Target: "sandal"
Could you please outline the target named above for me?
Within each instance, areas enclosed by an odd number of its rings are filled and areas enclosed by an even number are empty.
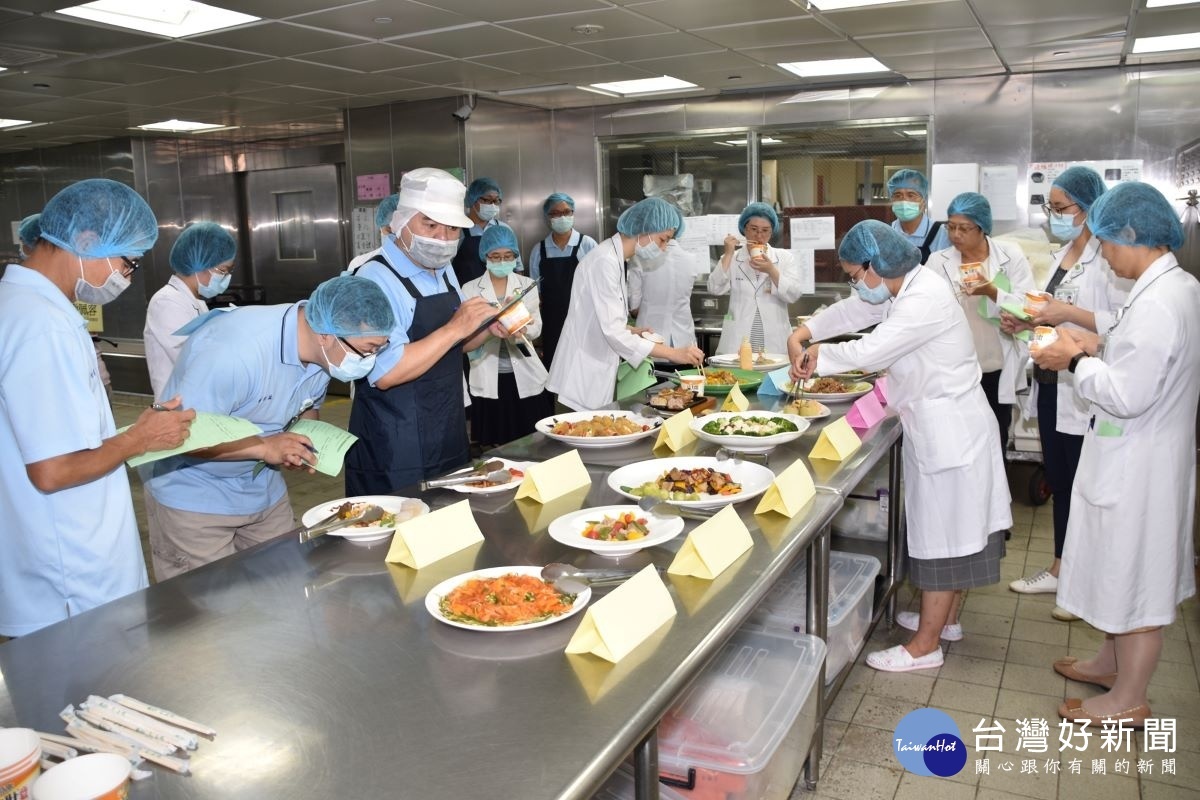
[[[1112,714],[1097,716],[1086,711],[1083,707],[1083,700],[1079,698],[1068,698],[1059,706],[1058,713],[1062,718],[1078,722],[1088,722],[1099,728],[1104,721],[1120,721],[1126,728],[1139,729],[1144,729],[1146,720],[1153,715],[1148,705],[1144,704]]]
[[[1096,685],[1111,690],[1117,678],[1117,673],[1093,674],[1081,672],[1075,665],[1079,660],[1075,657],[1064,657],[1053,662],[1053,668],[1055,672],[1070,680]]]
[[[867,665],[878,670],[888,672],[905,672],[928,669],[935,669],[941,667],[944,662],[943,653],[940,647],[925,656],[913,657],[903,645],[898,645],[888,649],[870,653],[866,660]]]

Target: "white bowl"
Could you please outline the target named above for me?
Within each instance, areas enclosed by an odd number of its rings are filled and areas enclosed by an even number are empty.
[[[682,517],[659,517],[642,510],[637,505],[615,505],[584,509],[557,518],[550,525],[548,531],[552,539],[568,546],[591,551],[601,556],[618,557],[629,555],[646,548],[656,546],[674,538],[685,528]],[[637,517],[646,519],[649,533],[646,537],[630,541],[603,541],[586,538],[582,534],[589,521],[599,520],[605,516],[616,516],[626,512],[634,513]]]
[[[664,473],[672,468],[689,469],[709,468],[725,473],[742,486],[742,490],[739,494],[707,496],[699,500],[663,500],[683,508],[717,508],[757,497],[768,489],[775,477],[772,470],[762,465],[746,461],[719,461],[714,457],[678,457],[647,460],[621,467],[609,474],[607,481],[609,487],[623,496],[636,500],[638,496],[623,490],[621,486],[638,487],[647,482],[655,481]]]
[[[746,412],[717,412],[693,419],[690,425],[691,429],[700,439],[720,445],[731,451],[749,453],[766,453],[778,446],[794,441],[802,436],[810,425],[809,419],[794,414],[764,411],[748,411]],[[712,422],[736,418],[751,418],[749,417],[786,419],[796,425],[797,431],[764,436],[716,434],[704,431],[704,427]]]
[[[419,504],[417,515],[429,512],[429,508],[422,501],[396,496],[387,495],[383,496],[360,496],[343,498],[318,505],[305,512],[301,519],[301,524],[308,528],[326,518],[345,502],[374,504],[391,513],[397,514],[403,511],[405,501]],[[326,535],[341,537],[353,542],[362,544],[380,541],[394,534],[394,527],[368,526],[355,528],[347,527],[331,531]]]
[[[538,421],[534,427],[537,431],[548,437],[576,447],[593,448],[618,447],[656,434],[658,429],[662,424],[662,420],[643,417],[628,411],[583,411],[555,415]],[[647,428],[637,433],[615,436],[592,437],[553,434],[552,429],[557,422],[584,422],[598,416],[626,417]]]

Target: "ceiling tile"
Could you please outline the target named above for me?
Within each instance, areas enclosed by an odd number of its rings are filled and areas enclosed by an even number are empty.
[[[1051,45],[1035,47],[1004,47],[1000,49],[1000,54],[1010,66],[1019,65],[1035,65],[1044,69],[1067,68],[1078,68],[1081,62],[1098,61],[1102,63],[1111,64],[1119,62],[1124,45],[1123,39],[1114,41],[1072,45],[1068,50],[1059,45]]]
[[[1043,0],[1004,0],[1004,2],[975,2],[973,6],[986,27],[1002,25],[1042,24],[1065,20],[1086,20],[1104,17],[1117,17],[1128,18],[1131,6],[1130,0],[1082,0],[1078,2],[1047,2]]]
[[[89,94],[86,99],[136,106],[151,106],[184,102],[188,100],[210,96],[215,91],[209,88],[184,86],[171,79],[167,79],[145,84],[112,88]]]
[[[207,4],[259,17],[263,19],[281,19],[285,17],[332,9],[350,4],[354,0],[287,0],[283,3],[279,0],[204,0]]]
[[[658,77],[664,73],[652,71],[636,65],[615,63],[586,67],[548,71],[543,73],[544,81],[533,81],[529,83],[567,83],[575,85],[586,85],[597,83]]]
[[[1194,32],[1200,32],[1200,10],[1193,6],[1182,8],[1145,9],[1140,11],[1136,18],[1132,33],[1136,37],[1160,36]]]
[[[402,45],[457,58],[465,58],[517,51],[546,46],[547,42],[489,24],[477,24],[471,26],[438,32],[404,36],[389,40]]]
[[[374,39],[383,39],[399,35],[463,25],[473,20],[466,17],[428,5],[407,0],[368,0],[368,1],[318,13],[289,17],[290,21],[319,29],[353,34]],[[385,23],[375,22],[376,19],[391,19]]]
[[[4,76],[0,74],[0,107],[9,108],[43,102],[46,98],[42,95],[31,91],[17,91]]]
[[[112,50],[143,46],[163,42],[164,38],[45,17],[26,17],[3,25],[2,31],[4,44],[15,47],[22,46],[77,53],[98,53]]]
[[[516,72],[527,73],[536,73],[609,63],[607,59],[600,56],[564,46],[540,48],[505,54],[472,58],[473,61]]]
[[[713,59],[706,55],[703,61],[693,60],[692,65],[669,66],[672,59],[665,59],[663,64],[653,61],[639,61],[632,65],[651,71],[655,74],[665,74],[694,83],[707,89],[734,89],[753,88],[797,81],[796,77],[775,67],[762,66],[748,58],[737,62]]]
[[[173,42],[148,48],[122,53],[117,56],[121,61],[192,72],[206,72],[264,60],[263,56],[238,52],[233,50],[179,42]]]
[[[66,63],[48,62],[35,65],[39,72],[48,76],[57,77],[90,79],[115,84],[137,84],[189,73],[114,60],[110,58],[77,59]]]
[[[586,43],[575,45],[580,49],[615,60],[627,61],[713,52],[723,50],[720,46],[688,34],[676,32],[658,35],[641,36],[609,41]]]
[[[969,50],[944,53],[933,53],[926,55],[898,56],[889,59],[888,64],[893,70],[908,77],[921,77],[942,76],[950,74],[961,74],[960,70],[974,70],[973,74],[978,74],[978,70],[990,70],[999,71],[1004,69],[992,49]]]
[[[1101,42],[1123,41],[1125,37],[1124,30],[1119,20],[1110,19],[1091,21],[1057,23],[1053,25],[1032,24],[1009,26],[993,26],[988,29],[989,34],[996,46],[1002,49],[1008,47],[1032,47],[1048,45],[1057,45],[1056,49],[1069,49],[1070,45],[1087,44]]]
[[[883,10],[877,7],[872,7],[841,11],[824,12],[823,16],[851,37],[885,34],[896,34],[917,31],[932,31],[951,28],[977,27],[976,20],[969,7],[961,0],[952,0],[948,2],[900,3]]]
[[[359,73],[288,59],[277,59],[239,66],[213,74],[239,77],[271,83],[294,85],[311,85],[309,81],[316,81],[332,77],[336,78],[359,75]]]
[[[804,44],[839,40],[839,36],[812,18],[759,21],[743,25],[693,30],[693,34],[723,46],[743,51],[749,48]]]
[[[329,106],[340,107],[344,99],[342,94],[300,87],[284,86],[271,86],[267,88],[258,88],[243,92],[238,92],[236,96],[262,100],[270,102],[318,106]]]
[[[510,20],[572,12],[607,9],[611,6],[602,0],[501,0],[497,2],[481,2],[481,0],[430,0],[440,8],[459,14],[468,19],[494,22],[502,20]]]
[[[779,63],[831,59],[868,57],[868,53],[852,41],[835,41],[797,46],[750,48],[739,50],[742,54],[751,58],[764,65],[773,66]]]
[[[304,26],[275,22],[265,22],[187,39],[186,41],[212,45],[273,56],[282,57],[352,45],[361,42],[360,38],[348,35],[318,30]]]
[[[21,106],[22,119],[29,118],[36,122],[49,122],[73,119],[85,119],[93,116],[119,112],[123,108],[121,104],[106,102],[98,102],[86,99],[77,98],[68,103],[52,100],[40,103]]]
[[[373,72],[401,67],[434,63],[440,61],[443,57],[408,48],[382,43],[361,43],[353,46],[302,55],[296,58],[302,61],[357,70],[365,72]]]
[[[293,81],[294,85],[315,89],[338,92],[351,95],[379,93],[389,91],[398,91],[423,86],[420,83],[386,74],[362,74],[343,72],[335,74],[331,72],[327,77],[298,80]]]
[[[628,10],[684,30],[739,24],[752,20],[773,19],[782,19],[790,17],[808,17],[803,9],[788,0],[740,0],[734,2],[698,3],[694,0],[655,0],[651,3],[644,0],[635,0],[633,4],[625,6]]]
[[[670,32],[675,28],[622,10],[611,8],[603,11],[591,11],[542,17],[504,23],[504,27],[561,44],[581,44],[605,40],[618,40],[624,37],[631,37]],[[574,27],[586,24],[603,26],[603,30],[590,35],[573,31]]]
[[[67,98],[115,87],[121,85],[98,81],[50,76],[43,74],[31,73],[29,74],[15,74],[11,77],[0,75],[5,88],[26,92],[31,92],[46,100],[53,98]],[[46,88],[35,88],[35,84],[41,84]]]
[[[389,70],[381,74],[400,78],[421,83],[441,85],[478,79],[490,79],[499,80],[504,78],[521,77],[512,72],[466,61],[448,60],[435,63]]]
[[[977,27],[935,32],[923,32],[900,35],[878,36],[856,38],[856,42],[873,55],[881,59],[894,56],[917,55],[940,52],[977,49],[990,47],[987,37]]]

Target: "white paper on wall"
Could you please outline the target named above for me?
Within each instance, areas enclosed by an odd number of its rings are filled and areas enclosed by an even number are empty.
[[[790,228],[791,246],[792,250],[822,250],[835,248],[835,218],[831,216],[819,216],[815,217],[794,217],[789,220]]]
[[[722,214],[718,215],[708,215],[709,229],[709,235],[708,244],[713,245],[723,245],[725,236],[730,234],[742,238],[738,230],[738,220],[740,215],[734,214]]]
[[[994,220],[1003,221],[1017,220],[1018,169],[1016,165],[983,166],[980,171],[980,192],[988,199]]]
[[[1141,180],[1143,169],[1143,161],[1138,159],[1118,160],[1067,161],[1053,162],[1031,162],[1028,166],[1028,205],[1033,206],[1040,206],[1049,202],[1049,193],[1054,180],[1070,166],[1087,166],[1097,171],[1105,181],[1106,186],[1110,188],[1121,182]]]
[[[351,218],[352,222],[352,246],[355,256],[361,255],[380,247],[380,235],[374,219],[375,213],[374,207],[366,206],[355,206],[352,210]]]
[[[932,166],[930,196],[928,202],[928,210],[934,219],[943,221],[947,220],[947,209],[951,200],[962,192],[979,192],[979,165],[975,163],[962,163],[960,164],[936,164]]]
[[[792,248],[791,251],[800,279],[802,294],[815,294],[815,259],[813,250]]]

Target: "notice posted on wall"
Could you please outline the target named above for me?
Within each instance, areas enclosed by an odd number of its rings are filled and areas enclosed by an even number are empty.
[[[1048,162],[1031,162],[1028,167],[1029,206],[1040,206],[1049,202],[1049,193],[1054,180],[1070,166],[1085,166],[1094,169],[1104,180],[1107,187],[1111,188],[1121,182],[1142,180],[1143,162],[1140,158],[1119,160],[1072,161]]]
[[[1018,219],[1017,193],[1018,189],[1018,167],[1014,165],[999,165],[995,166],[983,166],[980,171],[980,193],[986,197],[991,207],[993,219],[999,221],[1009,221]]]
[[[738,229],[739,214],[707,215],[709,227],[709,235],[708,244],[716,246],[723,246],[726,235],[732,235],[743,239]]]
[[[360,202],[385,199],[390,193],[390,173],[376,173],[356,176],[356,200]]]
[[[797,271],[800,277],[801,293],[810,295],[815,293],[815,250],[792,247],[790,251],[792,254]]]
[[[928,210],[935,220],[947,221],[947,210],[951,200],[962,192],[979,192],[979,165],[975,163],[957,163],[955,164],[934,164],[931,171],[931,179],[930,196],[928,200]]]
[[[374,219],[375,211],[374,207],[366,206],[355,206],[351,211],[352,235],[352,248],[355,256],[361,255],[380,247],[380,235]]]
[[[707,216],[696,216],[694,217],[685,217],[683,230],[678,239],[679,247],[688,254],[695,275],[706,274],[711,271],[711,262],[709,248],[709,235],[710,227]]]
[[[793,217],[789,219],[790,237],[790,242],[792,250],[823,250],[835,248],[835,218],[831,216],[817,216],[813,217]]]

